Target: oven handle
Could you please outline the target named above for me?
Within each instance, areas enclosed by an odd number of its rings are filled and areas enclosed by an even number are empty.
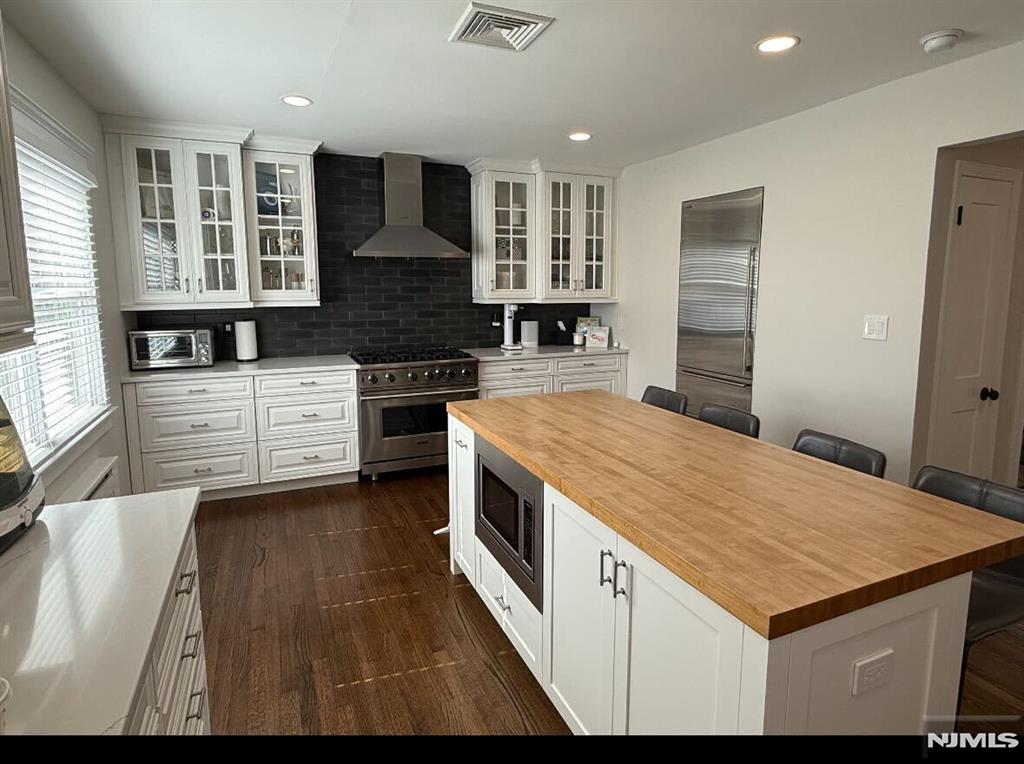
[[[478,392],[480,388],[468,388],[464,389],[437,391],[429,391],[410,393],[400,393],[380,395],[363,395],[362,400],[378,400],[429,396],[440,397],[452,394],[458,394],[472,392]]]

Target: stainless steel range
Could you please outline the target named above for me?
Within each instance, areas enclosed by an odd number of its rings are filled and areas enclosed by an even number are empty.
[[[477,366],[479,360],[461,350],[447,345],[415,348],[374,350],[349,354],[360,366],[359,380],[361,448],[361,470],[375,479],[383,472],[443,464],[447,463],[447,420],[446,405],[448,401],[478,398]]]

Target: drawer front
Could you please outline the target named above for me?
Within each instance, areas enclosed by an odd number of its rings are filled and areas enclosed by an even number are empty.
[[[182,566],[176,574],[172,591],[172,598],[165,610],[166,624],[161,628],[160,646],[154,652],[154,668],[158,703],[163,703],[169,695],[169,690],[175,678],[188,631],[188,625],[194,610],[199,607],[198,567],[195,544],[194,530],[187,541]]]
[[[260,397],[278,395],[352,391],[356,390],[356,370],[302,374],[280,374],[255,376],[255,385],[256,395]]]
[[[481,380],[502,378],[506,379],[515,377],[549,375],[553,373],[553,364],[552,359],[517,359],[508,361],[488,361],[479,363],[479,376]]]
[[[279,441],[259,442],[259,456],[261,483],[298,478],[354,471],[359,467],[357,434],[353,432],[321,438],[307,438]]]
[[[188,641],[183,647],[179,664],[179,672],[170,693],[165,710],[168,734],[186,734],[196,718],[201,718],[205,701],[205,648],[203,640],[201,614],[198,603],[188,624]]]
[[[146,452],[230,442],[253,441],[256,437],[254,403],[250,400],[140,407],[138,411],[142,452]]]
[[[505,620],[504,625],[506,634],[537,680],[541,682],[542,628],[542,615],[520,590],[510,578],[505,576]]]
[[[258,483],[256,443],[244,443],[239,445],[148,454],[143,454],[143,467],[145,487],[147,491],[193,486],[212,489],[248,485]]]
[[[500,565],[482,543],[476,543],[476,588],[477,592],[495,619],[501,624],[504,619],[504,612],[501,604],[504,600],[504,572]]]
[[[493,380],[480,383],[479,396],[482,399],[552,393],[552,376],[531,379],[515,379]]]
[[[555,360],[555,373],[573,373],[599,371],[619,371],[621,360],[619,354],[597,355],[586,356],[582,354],[578,357],[560,358]]]
[[[293,396],[282,398],[263,398],[258,401],[258,431],[260,439],[355,430],[357,422],[356,415],[356,397],[352,395],[325,395],[299,398]]]
[[[597,373],[574,374],[555,377],[555,392],[572,392],[590,390],[603,390],[613,394],[620,394],[620,372],[601,372]]]
[[[160,381],[136,383],[137,403],[141,405],[229,399],[236,398],[251,398],[253,394],[253,378],[249,376],[225,378],[199,378],[187,381],[178,380],[162,382]]]

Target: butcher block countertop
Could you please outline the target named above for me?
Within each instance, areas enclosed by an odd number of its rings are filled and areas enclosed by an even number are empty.
[[[971,570],[1024,554],[1024,524],[979,511],[688,418],[600,391],[449,402],[449,413],[769,640]]]

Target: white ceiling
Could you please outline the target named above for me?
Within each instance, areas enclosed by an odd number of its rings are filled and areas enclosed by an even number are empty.
[[[323,139],[329,151],[373,155],[385,150],[417,153],[435,160],[463,163],[479,156],[529,158],[626,165],[771,120],[903,76],[1024,39],[1024,14],[1020,0],[497,0],[492,2],[555,17],[557,21],[523,53],[446,41],[469,0],[213,0],[0,0],[4,15],[99,112],[251,127],[264,134]],[[916,42],[921,35],[948,26],[965,28],[969,35],[953,52],[926,55]],[[752,47],[759,38],[778,32],[796,32],[804,42],[787,55],[768,59]],[[282,105],[278,97],[292,91],[313,97],[315,106],[301,110]],[[586,129],[595,135],[587,144],[572,144],[564,136],[573,129]]]

